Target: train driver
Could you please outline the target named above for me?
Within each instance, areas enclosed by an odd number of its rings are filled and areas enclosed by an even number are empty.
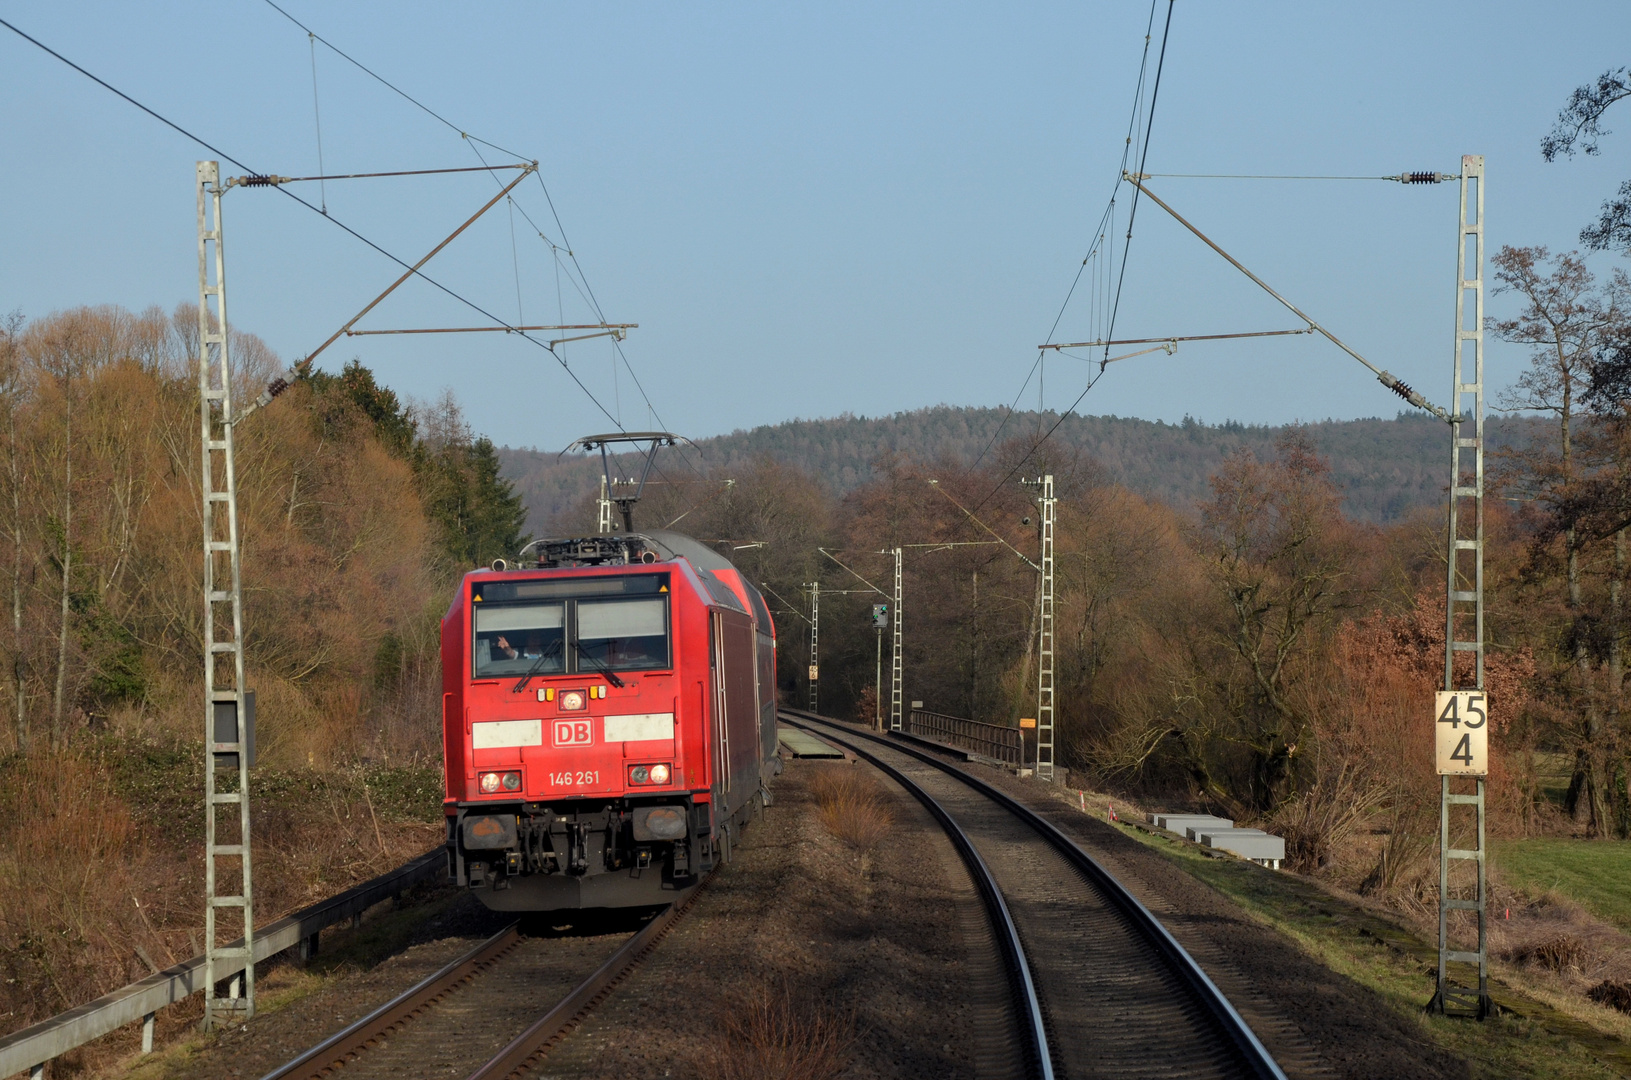
[[[545,649],[542,631],[537,629],[527,630],[524,642],[519,649],[514,646],[502,635],[497,637],[494,644],[497,653],[510,660],[525,659],[535,659],[544,655]]]

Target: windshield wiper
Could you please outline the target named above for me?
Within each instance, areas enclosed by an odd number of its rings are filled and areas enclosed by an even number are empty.
[[[563,642],[559,639],[554,642],[539,655],[525,674],[512,688],[512,692],[521,692],[541,669],[545,661],[549,659],[561,650]]]
[[[614,672],[610,668],[586,651],[580,641],[575,644],[578,656],[589,663],[592,670],[606,678],[611,685],[621,688],[625,685],[624,681]]]

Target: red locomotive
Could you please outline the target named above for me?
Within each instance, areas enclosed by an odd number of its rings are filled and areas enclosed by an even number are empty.
[[[769,802],[766,781],[775,767],[775,630],[763,599],[728,560],[702,544],[674,532],[652,531],[537,542],[524,551],[522,565],[468,573],[442,622],[443,705],[449,881],[469,887],[492,909],[526,911],[654,905],[667,902],[729,856],[731,840],[752,810]]]

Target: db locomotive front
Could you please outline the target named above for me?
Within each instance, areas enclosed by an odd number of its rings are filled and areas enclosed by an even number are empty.
[[[752,811],[768,802],[767,780],[775,768],[775,631],[763,598],[722,555],[685,536],[662,531],[537,542],[518,565],[468,573],[442,622],[446,840],[449,881],[471,889],[490,908],[514,912],[643,906],[669,902],[729,854],[731,841]]]

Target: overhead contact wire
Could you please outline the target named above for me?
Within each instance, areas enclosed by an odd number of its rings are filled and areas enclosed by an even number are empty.
[[[569,272],[566,277],[603,323],[607,321],[604,311],[598,301],[577,258],[542,177],[535,173],[562,240],[560,245],[555,245],[527,212],[523,205],[512,200],[512,204],[543,241],[551,246],[557,269],[557,290],[559,293],[559,252],[564,249],[576,273]],[[627,358],[620,341],[612,338],[614,349],[658,426],[666,428],[665,424]],[[473,144],[471,149],[486,168],[491,172],[493,168]],[[680,459],[700,477],[700,473],[681,455]],[[626,429],[615,418],[620,431]],[[501,182],[494,173],[495,182]]]
[[[974,508],[974,513],[982,508],[1029,460],[1075,410],[1104,374],[1109,360],[1109,346],[1105,345],[1104,357],[1098,372],[1090,378],[1083,390],[1068,409],[1062,412],[1050,428]],[[1170,29],[1175,0],[1170,0],[1146,120],[1146,127],[1140,150],[1139,173],[1143,173],[1148,151]],[[1136,186],[1129,212],[1127,230],[1114,298],[1107,323],[1106,341],[1112,337],[1117,316],[1138,202],[1138,193]]]
[[[490,141],[470,134],[465,130],[382,76],[315,32],[272,0],[264,0],[268,5],[295,25],[306,32],[310,38],[322,43],[328,48],[363,72],[451,130],[459,134],[461,138],[473,144],[478,143],[523,161],[531,160],[524,156]],[[568,254],[582,281],[582,291],[587,292],[586,298],[591,304],[602,322],[607,321],[603,311],[593,296],[593,290],[589,285],[567,237],[546,185],[539,174],[538,179]],[[663,423],[623,351],[620,344],[614,338],[614,347],[654,417],[658,420],[659,425]],[[620,422],[596,400],[597,407],[621,430],[625,430]],[[518,206],[524,217],[547,242],[547,238],[526,213],[524,208]],[[574,373],[573,378],[588,393]],[[562,367],[566,366],[562,360]]]
[[[456,132],[463,138],[478,142],[523,161],[530,159],[484,139],[471,135],[415,98],[313,31],[272,0],[264,0],[267,4],[314,39],[377,81],[450,129]]]
[[[1079,284],[1082,273],[1088,263],[1103,247],[1105,224],[1108,219],[1113,234],[1115,200],[1121,186],[1139,117],[1142,115],[1143,89],[1147,68],[1147,58],[1153,30],[1153,20],[1158,0],[1151,0],[1151,5],[1139,75],[1135,85],[1135,98],[1121,160],[1108,202],[1096,229],[1097,238],[1080,265],[1045,340],[1051,340]],[[995,444],[1013,413],[1012,405],[994,433],[971,467],[976,468]],[[1039,350],[1037,359],[1015,399],[1016,406],[1041,362],[1042,355]],[[1171,12],[1169,0],[1169,26]]]
[[[35,46],[198,145],[249,173],[258,175],[253,168],[143,104],[1,17],[0,24]],[[332,223],[373,250],[405,269],[414,269],[408,263],[336,218],[279,184],[275,189],[324,219]],[[419,270],[413,270],[416,276],[500,326],[504,327],[554,355],[548,345],[525,332],[517,330],[505,321]],[[602,413],[615,423],[615,418],[571,370],[556,356],[562,367]]]

